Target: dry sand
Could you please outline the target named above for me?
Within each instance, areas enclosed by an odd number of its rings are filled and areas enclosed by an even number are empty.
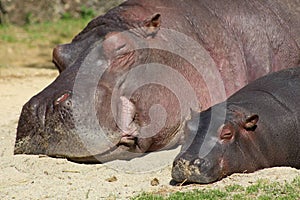
[[[135,159],[131,161],[117,161],[106,164],[88,165],[72,163],[64,159],[55,159],[46,157],[22,155],[14,156],[13,152],[16,129],[18,118],[23,104],[31,97],[51,82],[57,75],[56,70],[37,68],[39,69],[26,68],[6,68],[0,69],[0,177],[0,199],[127,199],[137,195],[142,192],[156,192],[164,194],[169,192],[187,190],[196,188],[200,189],[207,188],[218,188],[232,184],[249,185],[260,179],[266,179],[279,182],[290,181],[300,174],[300,170],[285,167],[261,170],[255,173],[247,174],[235,174],[216,183],[207,185],[171,186],[169,183],[171,179],[170,173],[172,161],[179,149],[171,151],[154,153],[144,157]],[[156,178],[159,183],[156,187],[151,185],[151,181]]]

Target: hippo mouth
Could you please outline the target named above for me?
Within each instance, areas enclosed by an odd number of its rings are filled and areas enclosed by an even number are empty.
[[[125,144],[129,143],[124,138],[118,142],[113,143],[111,142],[103,142],[99,141],[100,145],[101,146],[97,145],[98,149],[97,150],[95,146],[92,150],[94,143],[86,144],[91,141],[88,141],[83,139],[77,134],[75,130],[70,129],[66,131],[65,128],[60,125],[56,124],[56,129],[50,131],[49,128],[45,128],[42,123],[36,123],[33,119],[31,123],[24,123],[20,122],[18,126],[17,136],[15,144],[14,154],[23,154],[42,155],[46,155],[51,157],[62,158],[66,158],[72,161],[82,163],[102,163],[117,159],[128,159],[140,156],[139,154],[130,152],[130,146]],[[132,142],[133,138],[130,137],[129,141]],[[47,126],[47,119],[45,119],[46,124]],[[21,114],[21,118],[25,117]],[[60,132],[63,128],[64,132]],[[59,131],[60,127],[62,129]]]

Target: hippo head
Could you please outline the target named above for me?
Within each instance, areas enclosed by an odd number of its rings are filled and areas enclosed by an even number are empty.
[[[182,148],[181,152],[174,161],[172,171],[172,176],[174,180],[178,182],[201,183],[210,183],[221,179],[226,176],[236,172],[251,172],[255,170],[258,154],[255,156],[255,150],[254,137],[259,117],[255,114],[248,113],[232,105],[226,106],[226,103],[221,103],[214,106],[203,112],[193,115],[191,120],[187,122],[185,129],[186,140]]]
[[[138,11],[132,10],[130,16],[121,6],[110,11],[105,15],[92,20],[87,27],[68,44],[60,45],[53,50],[53,61],[61,73],[54,82],[27,102],[23,107],[18,126],[15,148],[15,154],[44,154],[56,157],[66,157],[77,162],[103,162],[114,159],[127,159],[141,155],[141,153],[174,147],[179,136],[175,136],[178,132],[183,121],[178,98],[163,85],[158,83],[157,79],[163,80],[166,84],[173,85],[175,90],[181,86],[175,84],[171,73],[163,73],[150,63],[159,63],[170,66],[181,66],[169,52],[148,48],[148,44],[161,44],[157,37],[161,23],[161,14],[153,13],[148,10]],[[181,93],[181,97],[188,97],[188,94]],[[191,106],[187,103],[187,110]]]

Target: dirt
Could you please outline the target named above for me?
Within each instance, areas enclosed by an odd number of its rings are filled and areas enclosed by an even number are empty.
[[[70,162],[64,159],[56,159],[43,156],[13,155],[14,143],[18,119],[21,111],[22,105],[38,92],[54,80],[58,74],[51,63],[51,48],[34,47],[30,48],[21,45],[17,46],[4,46],[0,45],[0,65],[7,67],[0,67],[0,187],[0,199],[127,199],[143,192],[153,192],[163,194],[176,191],[184,191],[194,189],[221,188],[227,185],[234,184],[239,184],[245,186],[255,183],[259,179],[266,179],[281,182],[290,181],[300,174],[300,170],[287,167],[283,167],[261,170],[257,172],[249,174],[234,174],[216,183],[205,185],[171,186],[171,164],[179,149],[155,153],[129,161],[117,161],[106,164],[87,165]]]

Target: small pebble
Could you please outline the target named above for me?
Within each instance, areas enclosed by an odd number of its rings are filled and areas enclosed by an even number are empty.
[[[117,180],[118,179],[114,176],[110,177],[112,178],[107,178],[106,181],[111,182],[116,182]]]
[[[151,180],[151,186],[155,186],[159,185],[159,180],[157,178],[153,178],[155,179]]]

